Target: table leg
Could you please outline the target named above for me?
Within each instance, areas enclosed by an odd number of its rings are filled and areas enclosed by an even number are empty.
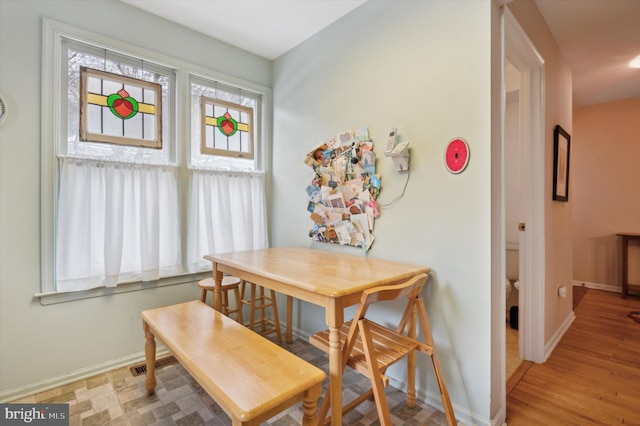
[[[321,382],[319,384],[305,391],[302,404],[303,410],[303,415],[302,424],[305,426],[310,426],[315,424],[315,415],[316,413],[318,400],[321,394],[322,388]]]
[[[287,296],[286,301],[287,304],[286,309],[286,324],[287,322],[286,328],[285,339],[286,343],[290,344],[293,342],[292,333],[292,316],[293,300],[293,296]]]
[[[146,375],[146,387],[148,394],[154,393],[156,385],[155,369],[156,347],[155,337],[151,331],[150,328],[146,322],[143,322],[143,327],[145,335],[146,342],[145,343],[145,347]]]
[[[628,294],[628,256],[629,238],[623,236],[622,239],[622,298],[626,298]]]
[[[337,327],[329,327],[329,380],[331,405],[331,425],[342,425],[342,354],[340,341],[339,328]]]
[[[249,327],[250,329],[255,331],[255,310],[254,305],[256,302],[256,284],[251,282],[250,287],[250,300],[251,302],[249,306],[250,306],[250,312]]]

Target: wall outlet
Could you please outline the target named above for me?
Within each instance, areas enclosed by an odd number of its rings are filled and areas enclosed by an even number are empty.
[[[565,298],[567,294],[567,291],[566,286],[559,286],[558,289],[558,296],[562,298]]]

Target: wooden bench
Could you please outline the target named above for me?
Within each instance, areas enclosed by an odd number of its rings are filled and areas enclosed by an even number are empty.
[[[156,336],[161,340],[186,369],[211,397],[231,418],[233,425],[257,425],[299,402],[303,402],[303,425],[313,425],[322,383],[326,376],[323,371],[199,301],[194,301],[148,310],[141,312],[146,341],[145,350],[147,371],[146,386],[148,393],[153,393],[156,387],[155,368]]]

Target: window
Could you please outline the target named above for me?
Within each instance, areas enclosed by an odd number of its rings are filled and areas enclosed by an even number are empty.
[[[260,135],[260,121],[254,117],[261,117],[262,96],[254,92],[233,87],[214,80],[191,76],[190,84],[192,120],[191,129],[191,145],[187,231],[187,268],[189,272],[197,272],[211,268],[209,262],[203,260],[201,253],[263,248],[267,246],[265,186],[264,173],[256,173],[256,161],[252,159],[256,144],[253,135]],[[230,121],[226,130],[223,123],[225,119]],[[209,220],[210,216],[222,219],[215,221]]]
[[[38,294],[44,304],[197,280],[192,274],[210,270],[212,265],[201,258],[207,253],[267,247],[264,173],[259,170],[261,147],[266,133],[262,125],[264,96],[270,97],[268,89],[227,77],[225,82],[208,70],[59,23],[44,19],[45,46],[43,53],[43,99],[52,103],[43,105],[42,178],[42,293]],[[178,100],[191,97],[190,114],[177,113]]]
[[[259,128],[258,121],[253,117],[259,117],[261,112],[260,106],[262,99],[260,95],[246,90],[241,90],[222,83],[192,76],[190,84],[192,121],[191,134],[191,164],[194,168],[242,171],[254,171],[256,166],[254,159],[254,135]]]
[[[62,56],[67,59],[66,78],[62,78],[67,88],[67,137],[59,142],[58,157],[60,170],[59,183],[56,255],[56,290],[61,292],[85,290],[101,286],[114,287],[121,283],[156,280],[183,273],[179,212],[178,171],[171,154],[177,141],[171,137],[170,105],[175,89],[175,70],[147,62],[146,69],[140,59],[64,38],[62,42]]]
[[[236,156],[242,158],[253,158],[252,140],[253,122],[253,110],[237,104],[217,100],[201,96],[201,103],[202,142],[200,151],[204,154],[230,156]]]
[[[109,73],[86,67],[80,67],[80,140],[84,142],[101,142],[162,149],[162,127],[161,123],[162,111],[162,88],[160,84],[147,82],[143,80],[131,78],[119,74]]]
[[[176,70],[134,57],[64,37],[61,40],[61,54],[67,61],[62,61],[61,91],[66,88],[67,96],[61,96],[60,109],[67,112],[66,137],[59,140],[58,155],[79,158],[88,158],[129,163],[160,164],[175,164],[176,140],[172,136],[175,125],[171,119],[176,90]],[[131,111],[126,112],[126,102],[136,105],[134,113],[132,104]]]

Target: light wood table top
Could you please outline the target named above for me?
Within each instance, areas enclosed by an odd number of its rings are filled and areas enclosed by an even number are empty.
[[[323,297],[341,298],[355,293],[359,294],[365,289],[406,280],[420,273],[428,273],[431,268],[384,260],[299,247],[279,247],[267,249],[225,253],[204,256],[209,260],[220,265],[224,272],[235,270],[277,281],[283,286],[290,286],[299,294],[307,293]]]
[[[429,273],[431,268],[398,262],[300,247],[279,247],[266,249],[208,255],[204,258],[213,262],[213,276],[216,282],[221,282],[223,273],[229,274],[273,290],[288,296],[287,323],[287,341],[291,340],[291,297],[296,298],[325,308],[325,319],[330,332],[332,344],[329,356],[329,370],[332,407],[342,407],[342,381],[341,352],[338,328],[344,323],[344,308],[358,303],[361,295],[364,290],[378,286],[395,284],[411,278],[421,273]],[[341,410],[332,410],[332,424],[337,425],[341,424]],[[219,311],[221,307],[221,291],[214,291],[214,305]]]

